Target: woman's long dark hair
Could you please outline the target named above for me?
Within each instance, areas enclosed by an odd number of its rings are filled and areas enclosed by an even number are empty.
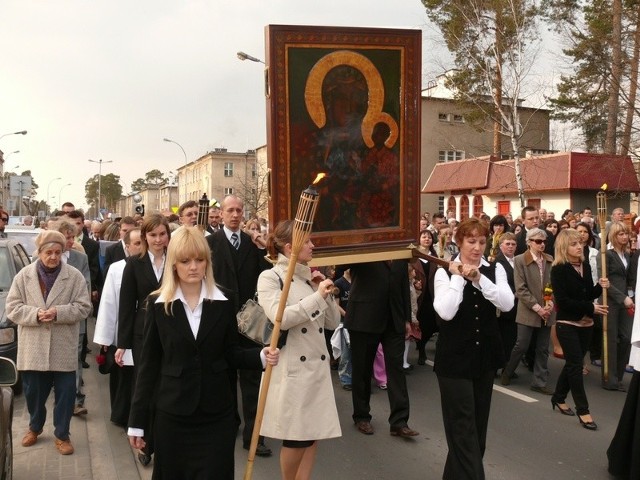
[[[589,236],[589,240],[587,242],[587,246],[590,247],[595,247],[595,238],[592,230],[589,224],[588,224],[584,222],[581,222],[577,223],[576,228],[581,226],[585,228],[586,228],[587,231]]]

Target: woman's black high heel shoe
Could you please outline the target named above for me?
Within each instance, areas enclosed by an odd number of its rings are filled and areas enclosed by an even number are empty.
[[[569,416],[575,416],[575,414],[572,409],[568,407],[564,408],[560,407],[559,403],[552,400],[551,401],[553,411],[557,407],[559,410],[561,414]]]
[[[578,416],[579,421],[582,426],[586,429],[591,430],[595,430],[597,429],[597,425],[596,423],[592,421],[586,422],[582,420],[581,416]]]

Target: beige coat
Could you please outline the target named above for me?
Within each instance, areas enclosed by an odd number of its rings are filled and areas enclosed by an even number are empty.
[[[84,277],[76,268],[63,263],[60,272],[45,302],[41,291],[35,262],[20,271],[14,279],[6,300],[7,317],[18,326],[18,345],[17,366],[19,370],[52,371],[68,372],[77,370],[79,356],[77,352],[79,329],[79,322],[90,315],[92,306]],[[37,319],[37,310],[46,309],[53,306],[57,309],[57,319],[53,322],[40,323]]]
[[[273,438],[292,440],[317,440],[342,436],[341,432],[330,372],[330,360],[325,341],[324,328],[334,329],[338,326],[340,317],[336,303],[331,295],[323,299],[312,282],[310,268],[297,263],[280,329],[288,331],[286,344],[281,351],[278,365],[273,368],[261,431],[262,435]],[[274,269],[263,271],[259,278],[257,287],[260,304],[271,321],[275,320],[281,293],[279,277],[284,281],[289,260],[281,254]]]
[[[540,270],[529,249],[526,252],[514,258],[514,281],[516,290],[515,295],[518,299],[516,323],[532,327],[542,327],[542,318],[532,308],[537,304],[544,308],[545,304],[543,297],[544,286],[550,283],[550,275],[553,259],[549,254],[542,253],[545,260],[545,267],[542,282],[540,275]],[[556,312],[553,310],[546,324],[549,326],[555,323]]]

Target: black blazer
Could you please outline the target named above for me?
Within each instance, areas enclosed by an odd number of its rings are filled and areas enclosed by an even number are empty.
[[[594,286],[589,263],[585,260],[583,263],[583,273],[582,278],[570,263],[559,264],[552,267],[550,275],[551,282],[555,303],[558,311],[557,316],[557,320],[579,320],[586,315],[593,318],[594,312],[593,300],[599,297],[602,292],[602,288],[598,283]]]
[[[515,294],[515,290],[514,269],[504,254],[500,251],[496,257],[496,263],[500,263],[503,267],[506,273],[508,283],[513,293]],[[514,307],[508,312],[501,312],[500,317],[504,320],[512,319],[515,321],[517,310],[518,299],[514,295]]]
[[[100,272],[99,257],[99,243],[89,238],[87,234],[83,234],[81,244],[88,258],[91,281],[91,290],[94,291],[101,289],[102,284],[102,280]]]
[[[147,429],[151,402],[158,409],[171,414],[185,416],[193,414],[198,409],[203,412],[233,416],[235,381],[230,381],[229,368],[262,369],[259,353],[260,349],[242,349],[238,347],[237,325],[233,305],[230,301],[215,300],[204,300],[199,331],[195,339],[181,301],[172,302],[172,315],[166,315],[163,303],[155,303],[157,297],[151,295],[145,321],[143,349],[138,366],[139,371],[129,419],[129,426]]]
[[[145,253],[142,257],[136,255],[128,258],[123,273],[120,294],[120,301],[118,313],[119,317],[118,326],[117,344],[118,348],[133,348],[136,356],[140,353],[138,350],[141,346],[144,322],[144,308],[146,299],[151,292],[159,288],[159,283],[155,276],[149,255]]]
[[[627,267],[625,267],[617,252],[612,249],[606,250],[607,277],[610,283],[610,287],[607,292],[610,305],[624,307],[624,301],[627,296],[630,283],[629,278],[631,263],[631,255],[625,251],[624,256],[627,262]],[[601,262],[601,254],[597,256],[598,278],[602,277],[601,272],[602,267]],[[635,288],[635,280],[633,284]]]
[[[346,314],[344,324],[347,329],[367,333],[383,333],[387,326],[390,320],[396,333],[403,333],[405,329],[405,323],[411,320],[411,314],[408,271],[407,261],[401,260],[393,260],[354,264],[350,266],[352,281],[348,308]]]
[[[127,258],[123,245],[122,241],[118,241],[117,243],[108,246],[105,251],[104,270],[103,277],[105,280],[107,275],[109,266],[113,263]]]
[[[420,281],[422,285],[422,289],[417,298],[418,312],[417,317],[420,318],[420,313],[424,308],[428,308],[430,312],[434,312],[433,308],[434,288],[434,279],[438,266],[429,260],[425,265],[419,258],[413,258],[410,262],[416,273],[416,281]],[[425,275],[425,267],[427,271]]]
[[[258,277],[262,271],[272,267],[271,263],[265,260],[266,250],[259,249],[253,242],[248,234],[240,231],[240,248],[236,251],[227,238],[222,228],[206,238],[212,253],[213,270],[216,283],[224,288],[233,292],[236,313],[248,299],[253,297],[256,291]]]

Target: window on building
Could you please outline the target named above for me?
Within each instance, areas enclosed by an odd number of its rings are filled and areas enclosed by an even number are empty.
[[[534,199],[528,199],[527,202],[527,206],[531,206],[539,210],[541,207],[541,200],[540,198],[536,198]]]
[[[439,153],[439,157],[438,162],[443,163],[453,161],[461,160],[465,158],[465,154],[464,151],[452,150],[440,150]]]
[[[459,221],[465,220],[469,218],[469,200],[467,195],[463,195],[460,199],[460,216]]]
[[[510,211],[510,201],[498,201],[498,214],[501,215],[506,215],[511,212]]]
[[[445,113],[439,113],[438,116],[439,121],[441,121],[445,122],[449,121],[449,114]]]
[[[224,177],[232,177],[233,175],[233,163],[231,162],[225,162],[224,167]]]
[[[451,211],[455,214],[456,210],[456,200],[454,196],[453,195],[448,198],[447,207],[447,213]]]
[[[453,122],[460,123],[464,123],[464,119],[463,115],[459,114],[454,114],[453,117]]]
[[[473,205],[473,216],[479,219],[484,209],[483,206],[483,200],[482,196],[478,195],[474,196]]]
[[[256,164],[252,164],[251,167],[251,178],[255,179],[257,175],[257,169]]]
[[[444,196],[438,196],[438,212],[444,212]]]
[[[229,195],[233,195],[234,192],[232,187],[225,187],[224,190],[224,194],[225,196]]]

